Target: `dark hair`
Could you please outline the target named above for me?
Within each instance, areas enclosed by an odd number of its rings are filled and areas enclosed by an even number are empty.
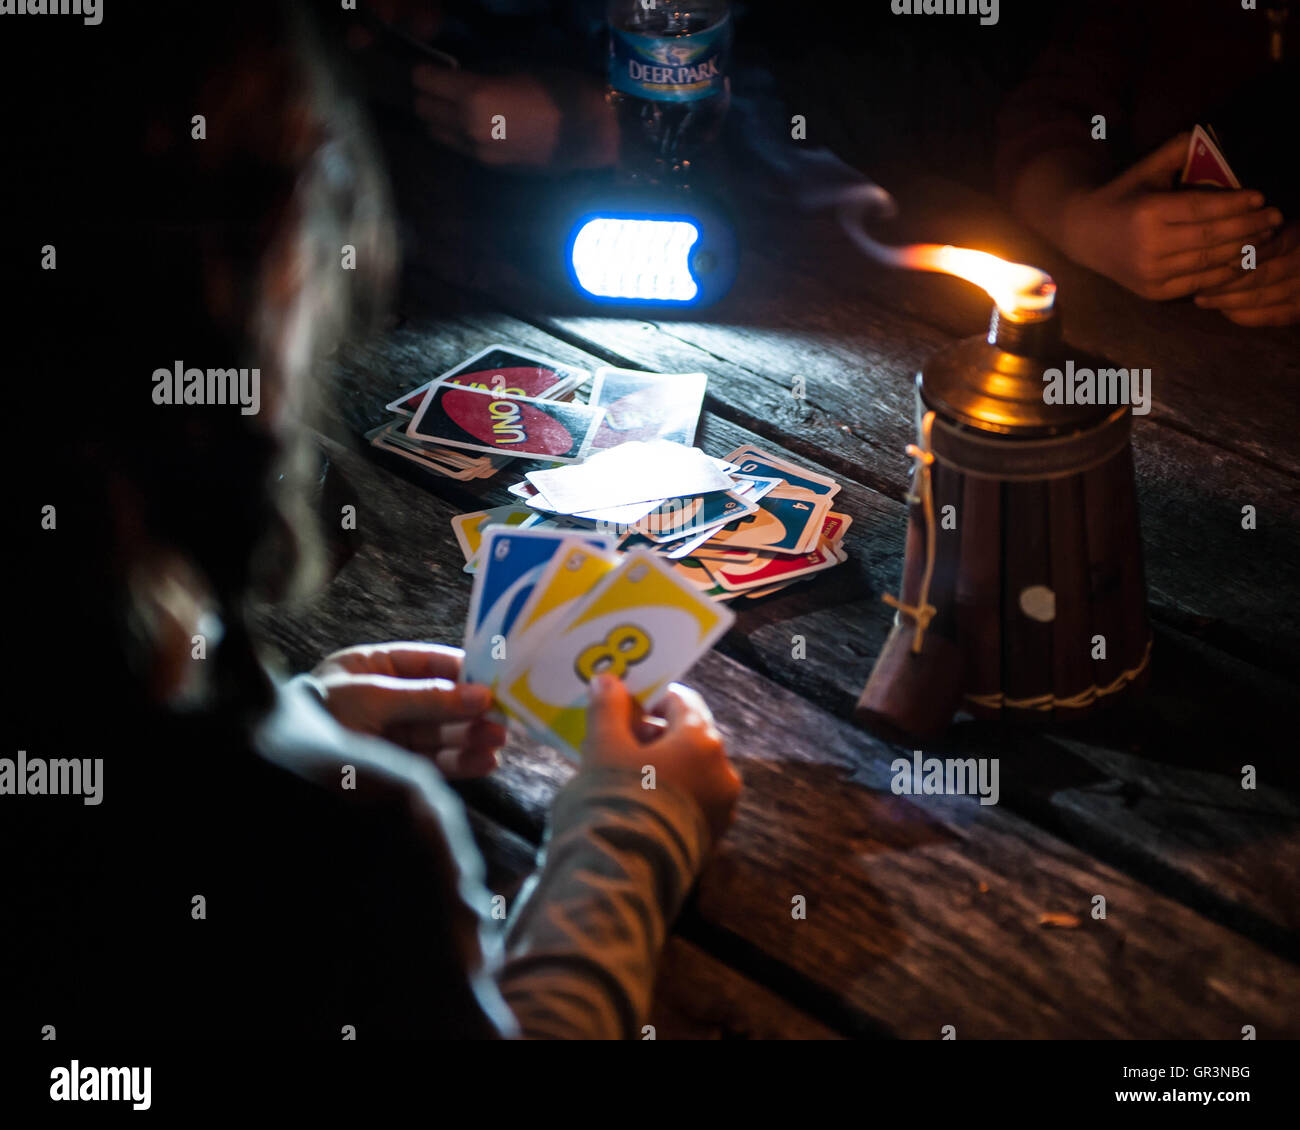
[[[135,614],[128,572],[143,545],[161,545],[194,563],[220,603],[228,637],[212,661],[226,705],[255,706],[257,681],[241,618],[249,596],[282,588],[295,556],[284,504],[294,500],[293,438],[270,419],[284,404],[307,399],[288,384],[279,357],[291,316],[304,314],[327,350],[359,312],[365,318],[380,306],[393,255],[385,189],[354,111],[340,98],[309,26],[296,6],[245,0],[215,6],[136,1],[109,7],[98,28],[56,18],[9,22],[7,45],[45,63],[46,82],[6,95],[6,107],[23,107],[11,142],[5,258],[11,275],[18,437],[14,447],[20,577],[15,618],[32,685],[78,673],[77,694],[87,710],[148,710],[141,679],[149,643]],[[163,407],[153,401],[153,372],[178,362],[200,368],[260,368],[262,414],[246,417],[235,405]],[[358,271],[340,270],[341,247],[356,245]],[[32,699],[26,705],[53,726],[49,705]],[[57,269],[41,269],[46,247],[52,247]],[[44,528],[45,506],[55,506],[55,529]],[[194,115],[203,115],[206,136],[199,140]]]

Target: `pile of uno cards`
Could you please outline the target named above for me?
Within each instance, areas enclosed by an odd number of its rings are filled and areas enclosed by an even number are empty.
[[[704,374],[657,374],[607,368],[598,369],[585,405],[574,396],[592,377],[586,370],[514,347],[495,344],[385,406],[396,417],[366,434],[372,444],[440,475],[461,480],[493,476],[511,457],[564,464],[581,462],[590,454],[628,441],[664,437],[686,443],[692,442],[707,379]]]
[[[747,445],[719,460],[670,439],[626,442],[591,456],[582,464],[533,471],[513,489],[520,503],[456,516],[451,523],[474,579],[466,630],[463,679],[492,686],[498,716],[526,730],[534,739],[576,757],[586,735],[587,684],[594,675],[607,672],[620,678],[643,707],[651,708],[670,682],[680,679],[733,622],[734,614],[722,603],[742,594],[761,597],[845,560],[841,542],[851,519],[831,509],[837,483]],[[643,499],[667,486],[674,490],[672,498]]]
[[[581,465],[552,467],[527,473],[525,480],[508,488],[519,503],[456,516],[451,523],[471,574],[483,564],[483,533],[494,526],[591,532],[605,536],[620,554],[642,549],[662,559],[677,577],[715,601],[765,596],[846,560],[842,543],[852,518],[831,508],[840,488],[833,480],[751,446],[742,446],[723,458],[710,457],[700,450],[663,439],[630,442],[593,454]]]
[[[613,673],[648,708],[728,629],[735,616],[723,603],[741,595],[762,597],[846,560],[841,544],[851,519],[831,509],[839,487],[833,480],[749,445],[715,458],[693,445],[708,379],[704,373],[664,374],[605,367],[595,371],[586,404],[573,399],[589,378],[587,371],[509,346],[494,345],[386,406],[398,418],[369,434],[372,444],[454,479],[493,475],[511,457],[538,461],[510,490],[514,503],[456,516],[451,525],[474,580],[466,631],[463,679],[492,686],[497,715],[575,757],[585,737],[587,684],[597,673]]]

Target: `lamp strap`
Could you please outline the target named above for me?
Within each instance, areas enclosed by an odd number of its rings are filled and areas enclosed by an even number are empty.
[[[935,417],[935,411],[926,411],[920,422],[920,444],[907,444],[906,453],[916,461],[914,493],[908,496],[908,502],[922,505],[925,527],[925,564],[915,605],[907,605],[891,594],[882,594],[883,601],[911,619],[916,627],[911,652],[921,653],[924,634],[938,609],[927,602],[935,564],[936,540],[931,469],[935,459],[931,446],[931,434]]]

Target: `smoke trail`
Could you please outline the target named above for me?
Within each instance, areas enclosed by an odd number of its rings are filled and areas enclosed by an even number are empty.
[[[842,227],[859,249],[877,261],[893,267],[945,273],[962,278],[984,289],[1004,313],[1012,316],[1049,310],[1054,306],[1056,286],[1050,275],[1029,265],[1008,262],[986,252],[948,245],[916,244],[899,247],[882,244],[871,238],[862,227],[869,209],[875,209],[873,218],[888,218],[897,212],[892,197],[877,186],[864,186],[862,191],[839,201],[837,211]]]

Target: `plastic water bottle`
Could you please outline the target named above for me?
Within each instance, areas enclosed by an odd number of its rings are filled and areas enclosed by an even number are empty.
[[[624,179],[633,183],[689,187],[696,161],[719,134],[730,100],[728,68],[732,31],[728,0],[610,0],[609,98],[617,110],[620,132],[620,170]]]

